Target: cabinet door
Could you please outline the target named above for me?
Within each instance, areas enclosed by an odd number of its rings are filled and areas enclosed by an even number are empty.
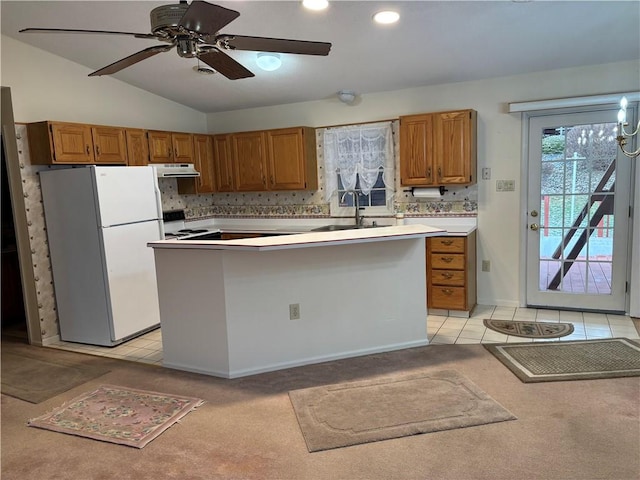
[[[435,175],[433,163],[434,155],[433,126],[433,114],[425,114],[400,117],[400,164],[401,184],[407,186],[421,186],[434,185]]]
[[[305,163],[305,151],[303,139],[303,133],[301,128],[271,130],[266,132],[266,138],[269,172],[268,184],[270,190],[301,190],[306,188]]]
[[[91,127],[87,125],[58,123],[51,123],[51,129],[55,163],[80,163],[89,164],[94,163],[95,159],[94,154]]]
[[[265,148],[264,133],[260,131],[234,134],[232,135],[235,181],[236,191],[263,191],[267,189],[266,174],[266,155]]]
[[[215,190],[219,192],[229,192],[234,191],[232,152],[232,142],[231,135],[215,135],[213,138],[213,156],[214,166],[213,170],[215,179]]]
[[[107,164],[127,164],[127,152],[125,136],[125,131],[123,128],[111,127],[101,127],[97,126],[91,128],[96,163]]]
[[[186,133],[172,133],[173,162],[178,163],[194,163],[194,150],[193,135]]]
[[[149,131],[148,134],[149,156],[149,163],[158,163],[162,164],[167,163],[173,163],[172,140],[171,132],[155,131]]]
[[[125,132],[127,148],[127,153],[128,165],[133,166],[144,166],[149,164],[149,145],[145,130],[139,129],[126,129]]]
[[[475,181],[476,159],[475,143],[476,119],[475,111],[465,110],[464,111],[444,112],[436,115],[434,125],[436,148],[435,160],[437,165],[436,184],[468,184]]]
[[[194,142],[195,164],[196,168],[200,173],[200,177],[196,179],[197,183],[197,193],[208,193],[215,192],[214,162],[213,157],[213,141],[211,136],[207,135],[194,135]]]

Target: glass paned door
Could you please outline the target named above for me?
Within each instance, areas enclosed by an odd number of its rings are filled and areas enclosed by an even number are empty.
[[[630,160],[619,153],[616,141],[616,109],[603,111],[533,117],[529,119],[528,197],[527,214],[527,305],[610,311],[624,311],[626,299],[625,285],[627,273],[629,210]]]

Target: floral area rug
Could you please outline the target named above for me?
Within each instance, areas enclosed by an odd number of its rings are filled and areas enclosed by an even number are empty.
[[[518,337],[533,338],[557,338],[569,335],[575,330],[572,323],[556,323],[546,322],[524,321],[518,321],[491,319],[484,319],[484,325],[488,328],[497,332]]]
[[[50,413],[28,421],[29,426],[60,432],[138,448],[142,448],[194,409],[204,403],[201,399],[126,388],[108,385],[102,385],[95,390],[78,396]]]

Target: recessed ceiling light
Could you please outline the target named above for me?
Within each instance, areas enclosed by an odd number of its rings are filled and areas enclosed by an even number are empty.
[[[303,0],[302,3],[305,8],[318,11],[323,10],[327,8],[329,4],[328,0]]]
[[[398,12],[387,10],[385,11],[381,11],[376,13],[373,17],[374,21],[380,24],[391,24],[395,23],[399,20],[400,16]]]

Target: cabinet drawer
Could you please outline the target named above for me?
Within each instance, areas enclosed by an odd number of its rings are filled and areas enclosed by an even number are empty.
[[[431,274],[431,281],[433,285],[465,286],[465,272],[460,270],[444,270],[432,269]]]
[[[431,269],[441,269],[464,270],[465,266],[465,254],[434,253],[433,253],[430,255]]]
[[[431,248],[432,252],[442,252],[461,253],[465,253],[465,239],[462,237],[434,237],[429,239],[431,243]]]
[[[430,305],[433,308],[437,308],[457,310],[464,310],[467,308],[466,304],[465,287],[439,286],[433,286],[431,290]]]

